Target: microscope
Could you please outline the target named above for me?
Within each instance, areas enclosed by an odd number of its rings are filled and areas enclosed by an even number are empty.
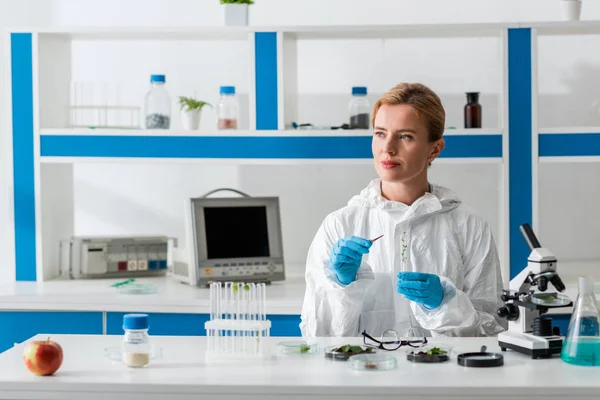
[[[498,315],[509,320],[509,329],[498,334],[498,342],[502,351],[510,349],[530,356],[534,359],[541,358],[550,358],[555,354],[560,354],[563,346],[563,338],[560,334],[558,327],[552,327],[552,318],[542,317],[550,308],[569,307],[573,305],[568,296],[558,293],[545,293],[549,282],[555,287],[558,292],[563,292],[565,287],[557,272],[557,259],[549,250],[541,246],[530,226],[526,223],[520,226],[520,231],[530,250],[526,268],[510,281],[509,290],[504,290],[501,300],[506,304],[498,310]],[[534,286],[542,293],[535,293]]]

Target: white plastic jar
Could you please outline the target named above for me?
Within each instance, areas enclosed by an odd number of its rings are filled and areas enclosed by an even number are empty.
[[[151,352],[151,345],[148,333],[149,327],[148,314],[126,314],[123,318],[123,328],[125,332],[122,345],[122,361],[130,367],[139,368],[145,367],[150,364]]]

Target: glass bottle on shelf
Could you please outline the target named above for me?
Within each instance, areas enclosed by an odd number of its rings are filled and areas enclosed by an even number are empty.
[[[367,98],[367,87],[352,87],[352,98],[349,105],[350,125],[350,129],[370,129],[370,104]]]
[[[171,109],[171,99],[169,94],[165,87],[166,80],[164,75],[151,75],[151,88],[147,93],[145,99],[145,125],[146,129],[170,129]]]
[[[482,106],[478,103],[479,99],[479,92],[467,92],[467,103],[464,108],[464,124],[465,128],[482,128]]]
[[[234,86],[220,86],[220,93],[221,97],[217,107],[218,130],[226,130],[230,129],[234,130],[238,128],[239,108],[238,102],[236,98]]]

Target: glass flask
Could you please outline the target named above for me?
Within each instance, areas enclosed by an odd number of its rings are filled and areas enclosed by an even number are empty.
[[[596,366],[600,365],[600,340],[599,323],[600,315],[594,292],[594,280],[590,277],[580,277],[578,282],[579,292],[569,324],[567,334],[564,340],[563,347],[561,353],[561,358],[564,362],[584,366]]]

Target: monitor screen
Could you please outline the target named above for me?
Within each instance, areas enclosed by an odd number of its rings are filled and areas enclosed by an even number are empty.
[[[265,206],[247,206],[245,207],[204,207],[205,230],[207,245],[207,259],[213,259],[259,257],[270,257],[267,222],[267,211]]]

